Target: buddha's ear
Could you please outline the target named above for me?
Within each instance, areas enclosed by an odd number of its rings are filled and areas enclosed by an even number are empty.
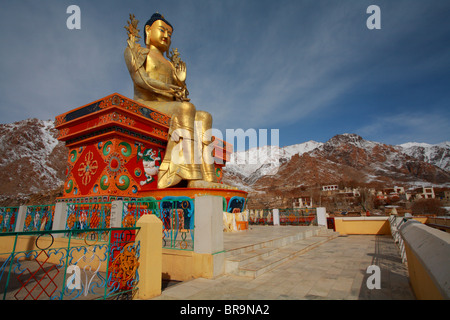
[[[151,26],[147,25],[145,26],[145,30],[146,36],[145,45],[148,47],[150,43],[151,31]]]

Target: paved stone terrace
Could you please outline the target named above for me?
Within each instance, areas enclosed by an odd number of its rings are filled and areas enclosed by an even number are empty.
[[[227,251],[246,246],[290,236],[299,233],[305,233],[308,231],[318,230],[318,227],[310,226],[262,226],[257,225],[253,226],[248,226],[251,228],[247,231],[243,231],[234,233],[224,233],[224,250]]]
[[[402,262],[396,245],[391,236],[359,235],[348,235],[335,238],[313,249],[254,279],[230,275],[223,275],[213,279],[200,278],[180,283],[166,288],[156,300],[280,300],[313,300],[317,299],[332,300],[411,300],[415,298],[409,283],[407,267]],[[231,234],[225,234],[224,241],[225,251],[248,242],[258,242],[262,239],[275,238],[287,234],[300,227],[290,227],[286,226],[274,227],[254,226],[250,231]],[[366,273],[367,267],[371,265],[379,265],[381,272],[381,289],[375,289],[369,290],[366,285],[367,278],[371,275]]]

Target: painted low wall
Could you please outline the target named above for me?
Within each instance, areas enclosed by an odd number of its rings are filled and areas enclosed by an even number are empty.
[[[211,279],[214,275],[214,255],[210,254],[200,254],[193,251],[189,251],[169,249],[162,249],[162,278],[166,280],[170,280],[185,281],[201,277]]]
[[[426,217],[415,216],[415,217],[410,218],[424,224],[428,222],[428,218]]]
[[[408,265],[409,276],[411,284],[417,299],[424,300],[446,300],[450,299],[450,234],[430,227],[416,221],[409,221],[399,227],[399,231],[404,242]]]
[[[391,235],[388,217],[386,217],[335,217],[335,225],[336,231],[343,235],[349,235],[353,234],[364,235]]]

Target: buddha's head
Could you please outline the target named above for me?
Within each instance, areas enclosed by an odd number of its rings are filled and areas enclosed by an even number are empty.
[[[155,13],[147,22],[144,29],[144,40],[147,47],[153,46],[159,49],[163,53],[168,51],[171,43],[171,39],[173,28],[171,24],[159,13]]]

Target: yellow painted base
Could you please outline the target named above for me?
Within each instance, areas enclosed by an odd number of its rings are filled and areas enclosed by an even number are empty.
[[[168,280],[185,281],[201,277],[210,279],[213,278],[213,255],[209,254],[200,254],[192,251],[188,251],[169,249],[163,249],[162,262],[162,275],[163,279]]]
[[[382,219],[373,217],[350,217],[348,218],[335,218],[335,225],[336,231],[343,235],[349,235],[353,234],[364,235],[391,235],[389,221],[386,216],[386,219]]]
[[[162,223],[160,219],[154,215],[144,215],[138,220],[137,225],[140,229],[136,236],[136,241],[140,241],[139,274],[139,278],[137,299],[149,299],[157,296],[161,294],[161,286],[162,282],[161,278],[162,266]]]
[[[412,219],[424,224],[428,222],[429,218],[427,217],[413,217]]]
[[[418,258],[412,251],[405,242],[405,250],[407,258],[408,264],[408,269],[410,282],[417,299],[422,300],[442,300],[444,299],[438,289]]]

